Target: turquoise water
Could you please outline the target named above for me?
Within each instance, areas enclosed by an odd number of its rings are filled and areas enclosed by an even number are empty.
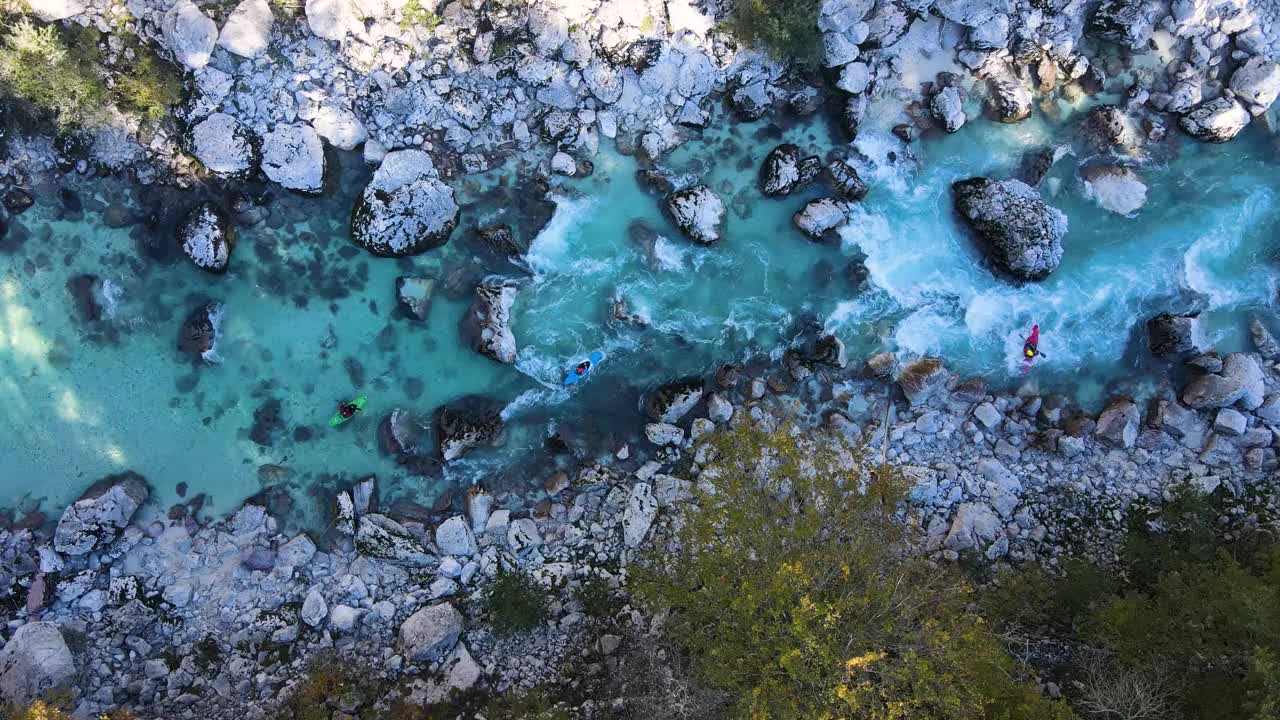
[[[556,212],[519,267],[480,254],[467,226],[510,216],[512,204],[501,188],[520,186],[520,168],[505,167],[458,184],[465,220],[447,247],[399,262],[356,253],[346,237],[350,207],[369,172],[349,156],[337,191],[317,200],[277,192],[271,221],[242,231],[227,275],[209,276],[179,257],[158,260],[139,250],[146,228],[109,229],[93,207],[110,203],[140,209],[156,199],[110,179],[77,187],[88,208],[83,214],[62,213],[55,192],[18,219],[29,237],[18,250],[0,256],[0,418],[7,435],[0,447],[0,506],[17,507],[42,497],[53,511],[100,476],[128,468],[145,474],[155,488],[157,508],[207,492],[206,509],[219,513],[271,484],[288,488],[304,516],[338,483],[377,473],[384,495],[425,502],[477,480],[499,489],[535,488],[570,455],[547,450],[551,434],[581,459],[608,454],[624,441],[641,448],[636,404],[642,391],[663,380],[706,371],[721,362],[767,356],[807,327],[823,326],[841,336],[855,359],[883,349],[944,355],[953,369],[1001,384],[1021,383],[1016,355],[1028,326],[1039,322],[1048,360],[1033,373],[1042,388],[1067,390],[1089,405],[1114,388],[1131,389],[1133,370],[1146,362],[1140,321],[1159,311],[1200,309],[1212,343],[1224,351],[1243,346],[1247,312],[1275,301],[1280,265],[1271,236],[1280,186],[1268,137],[1255,128],[1227,146],[1204,146],[1176,137],[1167,156],[1138,170],[1150,189],[1147,205],[1130,218],[1107,212],[1085,197],[1072,156],[1058,162],[1041,188],[1070,221],[1062,266],[1044,283],[1016,287],[992,275],[951,213],[950,182],[976,174],[1011,175],[1025,149],[1066,142],[1069,129],[1036,118],[1008,127],[973,118],[960,134],[903,145],[890,134],[869,128],[857,142],[858,164],[873,188],[836,245],[812,244],[792,226],[791,215],[821,191],[817,187],[781,200],[764,199],[755,188],[758,166],[771,148],[788,140],[819,156],[842,149],[821,120],[790,128],[725,123],[675,152],[663,166],[702,178],[730,208],[723,243],[710,249],[690,245],[662,218],[657,199],[636,184],[636,160],[604,149],[590,178],[552,181]],[[510,431],[503,448],[478,450],[451,466],[408,470],[378,451],[377,424],[394,407],[427,420],[438,405],[474,393],[504,403]],[[470,301],[464,291],[488,272],[520,278],[513,323],[520,354],[514,369],[478,356],[459,342],[458,322]],[[209,299],[225,306],[215,364],[194,364],[174,348],[186,314]],[[426,273],[441,280],[425,324],[394,314],[395,278]],[[110,282],[107,318],[89,326],[77,317],[65,284],[86,271]],[[572,395],[557,386],[565,368],[594,348],[608,352],[607,361]],[[249,437],[256,409],[279,399],[283,426],[265,447]],[[325,426],[339,399],[368,394],[369,410],[336,431]],[[620,297],[647,326],[611,321],[612,299]],[[850,263],[864,258],[872,283],[862,291],[847,276]],[[631,228],[639,220],[657,235],[638,243]]]

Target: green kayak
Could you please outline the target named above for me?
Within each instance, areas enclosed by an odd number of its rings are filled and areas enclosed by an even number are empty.
[[[342,412],[337,412],[329,419],[329,427],[336,427],[346,422],[354,417],[356,413],[352,413],[351,417],[343,417]],[[354,405],[358,411],[363,410],[367,402],[367,396],[360,396],[350,401],[350,404]]]

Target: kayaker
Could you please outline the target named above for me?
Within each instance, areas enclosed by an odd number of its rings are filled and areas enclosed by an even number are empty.
[[[1045,357],[1038,349],[1039,335],[1038,324],[1033,326],[1030,336],[1025,341],[1023,350],[1024,362],[1031,363],[1037,357]]]
[[[574,371],[576,375],[581,376],[587,372],[591,365],[590,361],[584,361],[575,367]]]
[[[353,403],[345,403],[340,406],[338,412],[345,419],[350,419],[359,409],[359,407]]]

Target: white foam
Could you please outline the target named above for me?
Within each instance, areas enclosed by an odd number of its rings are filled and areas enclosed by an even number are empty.
[[[213,328],[213,339],[211,347],[202,353],[202,357],[206,362],[215,363],[219,363],[223,362],[223,358],[218,354],[218,342],[221,325],[225,312],[224,304],[218,303],[213,304],[208,312],[208,318]]]
[[[108,318],[116,319],[119,309],[119,305],[124,295],[123,288],[114,281],[108,278],[103,280],[101,284],[101,289],[102,303]]]
[[[572,197],[554,193],[550,197],[557,206],[551,219],[532,242],[525,257],[529,267],[538,274],[581,270],[581,263],[570,251],[570,241],[575,238],[580,227],[588,221],[595,202],[590,196]]]
[[[655,261],[659,269],[670,272],[680,272],[686,269],[685,261],[688,248],[673,242],[664,236],[660,235],[655,240],[653,252]]]

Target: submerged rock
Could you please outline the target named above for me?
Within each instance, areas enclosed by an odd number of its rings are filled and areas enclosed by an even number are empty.
[[[648,393],[642,401],[641,410],[652,420],[663,423],[674,424],[686,415],[700,400],[704,391],[704,383],[699,379],[688,379],[665,384]]]
[[[234,244],[234,237],[231,224],[219,209],[210,203],[206,202],[198,205],[189,212],[177,227],[177,239],[184,253],[200,268],[212,273],[225,273]]]
[[[954,183],[952,189],[957,210],[984,242],[997,266],[1020,280],[1040,280],[1048,276],[1059,264],[1063,251],[1061,241],[1067,230],[1067,218],[1062,212],[1047,205],[1036,190],[1018,180],[995,181],[987,178],[976,177]]]
[[[1198,349],[1198,314],[1184,315],[1174,315],[1163,313],[1148,320],[1146,324],[1149,347],[1152,353],[1158,356],[1167,356],[1193,352]]]
[[[473,350],[502,363],[511,364],[515,362],[517,354],[516,340],[510,325],[511,319],[510,311],[515,299],[517,288],[511,281],[489,281],[477,286],[472,305],[462,320],[461,333],[464,339]]]
[[[98,276],[83,274],[69,279],[66,284],[67,289],[71,296],[80,318],[83,322],[90,323],[99,321],[103,315],[103,309],[98,299],[101,288]]]
[[[220,303],[206,303],[189,314],[181,327],[177,343],[178,351],[200,356],[207,361],[216,357],[217,333],[223,310]]]
[[[1250,121],[1250,114],[1238,101],[1224,96],[1204,103],[1183,115],[1179,120],[1179,126],[1187,133],[1204,142],[1220,143],[1229,141],[1239,134]]]
[[[1121,215],[1132,215],[1144,206],[1147,198],[1147,187],[1133,170],[1128,168],[1109,165],[1091,167],[1084,172],[1086,194],[1103,208]]]
[[[418,254],[445,244],[457,224],[459,211],[452,189],[440,180],[431,157],[421,150],[402,150],[388,153],[353,209],[351,223],[351,240],[376,256],[399,257]]]
[[[510,257],[515,257],[524,255],[528,248],[518,241],[511,227],[505,224],[496,224],[481,227],[476,230],[476,237],[497,254]]]
[[[214,113],[191,128],[191,151],[209,172],[237,179],[245,178],[258,162],[258,151],[257,142],[251,131],[232,116],[224,113]]]
[[[1250,318],[1250,335],[1256,350],[1267,360],[1273,360],[1280,359],[1280,344],[1263,321],[1256,316]]]
[[[499,404],[485,398],[469,397],[442,407],[436,413],[435,426],[440,456],[447,462],[456,459],[472,449],[481,445],[495,445],[502,439],[503,423]]]
[[[264,174],[273,181],[287,188],[313,194],[321,192],[324,184],[325,158],[323,144],[319,136],[308,124],[278,124],[262,138],[261,163]]]
[[[1139,135],[1131,126],[1128,118],[1119,106],[1111,104],[1096,107],[1090,110],[1080,124],[1077,137],[1085,152],[1090,153],[1113,153],[1123,155],[1136,155],[1139,149]]]
[[[82,555],[92,550],[109,544],[126,527],[136,511],[146,500],[149,494],[145,478],[132,471],[109,476],[93,484],[78,500],[65,510],[58,523],[54,537],[54,549],[59,553],[70,555]]]
[[[720,240],[725,213],[725,208],[722,200],[705,185],[699,185],[669,194],[666,199],[665,207],[673,223],[693,242],[703,245],[711,245]]]
[[[806,236],[815,241],[830,240],[837,239],[834,231],[847,221],[847,206],[843,203],[831,198],[822,198],[808,203],[804,208],[793,215],[793,222]]]

